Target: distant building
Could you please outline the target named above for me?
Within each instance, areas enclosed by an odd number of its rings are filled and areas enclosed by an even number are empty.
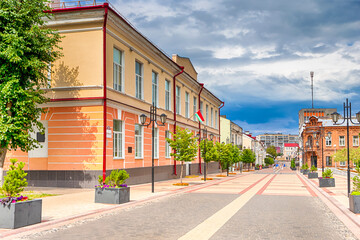
[[[269,148],[267,147],[272,146],[279,147],[280,149],[280,153],[283,153],[284,144],[287,143],[298,143],[299,139],[298,135],[286,134],[278,133],[274,134],[264,133],[266,134],[258,135],[256,138],[256,139],[264,144],[265,148]]]
[[[284,146],[284,158],[285,156],[286,160],[290,160],[297,157],[298,153],[299,145],[298,143],[285,143]]]

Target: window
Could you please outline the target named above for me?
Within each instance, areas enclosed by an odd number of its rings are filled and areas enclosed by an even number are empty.
[[[218,117],[217,110],[215,110],[215,128],[218,129]]]
[[[170,158],[170,154],[171,150],[170,145],[165,139],[165,156],[166,158]],[[169,131],[165,131],[165,138],[171,138],[170,132]]]
[[[346,166],[346,162],[344,161],[340,161],[340,166]]]
[[[178,86],[176,86],[176,113],[179,114],[180,114],[181,110],[180,112],[180,105],[181,107],[180,102],[181,98],[180,97],[180,92],[181,94],[180,89],[180,87]]]
[[[159,137],[157,136],[159,136],[158,132],[159,134],[159,130],[160,129],[156,128],[154,130],[154,158],[159,158]]]
[[[185,117],[188,118],[189,116],[189,93],[187,92],[185,92]]]
[[[154,72],[152,72],[152,104],[157,107],[158,106],[157,102],[158,104],[158,74]]]
[[[211,108],[211,127],[213,127],[213,108]]]
[[[117,49],[115,47],[113,50],[113,88],[118,91],[122,91],[122,83],[123,75],[122,77],[123,71],[123,62],[122,64],[123,53]]]
[[[136,61],[135,64],[136,86],[136,98],[141,99],[143,99],[142,93],[143,79],[143,65],[140,63]]]
[[[196,104],[197,98],[195,97],[193,97],[193,120],[196,121],[196,117],[195,114],[197,111],[197,102]]]
[[[359,146],[359,136],[353,136],[353,146]]]
[[[329,137],[324,138],[326,139],[326,146],[332,146],[332,137],[331,136]]]
[[[123,156],[123,134],[122,121],[120,120],[115,120],[114,118],[113,123],[113,157],[116,158],[122,158]]]
[[[339,146],[345,146],[345,136],[339,136]]]
[[[135,124],[135,158],[142,158],[143,154],[142,153],[143,144],[142,133],[142,126],[138,124]]]
[[[326,156],[326,166],[332,166],[332,161],[330,156]]]
[[[165,81],[165,110],[170,110],[170,95],[171,97],[170,92],[170,81],[166,80]]]
[[[208,105],[206,105],[206,125],[209,125],[209,118]]]

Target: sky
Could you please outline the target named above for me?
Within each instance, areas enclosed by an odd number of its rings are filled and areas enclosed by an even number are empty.
[[[297,1],[291,0],[165,0],[111,0],[110,2],[139,31],[170,56],[174,54],[185,57],[189,57],[198,73],[198,81],[206,84],[204,86],[226,103],[220,112],[244,129],[254,134],[271,133],[298,134],[298,111],[303,108],[311,108],[310,71],[314,71],[314,107],[337,108],[339,113],[343,114],[343,103],[348,97],[354,113],[360,111],[360,0],[321,0],[317,1],[305,0]]]

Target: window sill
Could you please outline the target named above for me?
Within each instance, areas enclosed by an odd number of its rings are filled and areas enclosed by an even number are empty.
[[[135,160],[143,160],[145,158],[141,157],[135,157]]]
[[[113,157],[113,160],[124,160],[126,158],[122,157]]]

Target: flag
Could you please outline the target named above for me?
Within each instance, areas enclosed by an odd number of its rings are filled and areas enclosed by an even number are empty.
[[[200,123],[201,121],[201,123],[205,121],[200,110],[198,110],[195,114],[195,115],[199,121]]]

